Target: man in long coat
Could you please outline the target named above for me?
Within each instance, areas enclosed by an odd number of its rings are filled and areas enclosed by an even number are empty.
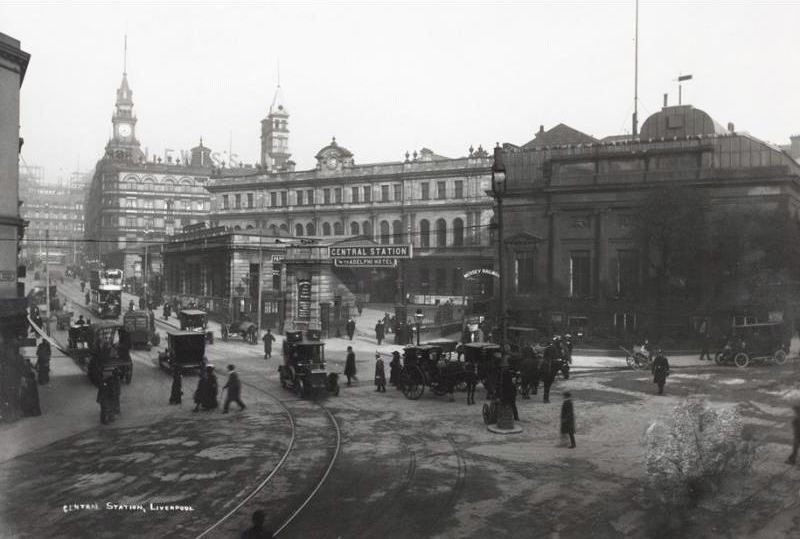
[[[348,346],[346,359],[344,373],[347,378],[347,385],[350,386],[352,378],[354,378],[356,374],[356,367],[355,354],[351,346]]]
[[[504,368],[501,376],[501,403],[511,407],[513,414],[514,421],[519,421],[518,411],[516,404],[516,398],[517,392],[511,371],[507,368]]]
[[[271,329],[267,329],[267,331],[262,338],[264,345],[264,359],[268,359],[271,358],[272,343],[276,340],[274,336],[271,332]]]
[[[652,365],[651,370],[654,377],[653,383],[657,384],[659,389],[658,394],[662,395],[667,376],[669,375],[669,364],[667,358],[663,355],[662,350],[658,349]]]
[[[100,419],[102,424],[106,424],[114,421],[114,392],[112,379],[114,375],[106,375],[99,384],[96,401],[100,404]]]
[[[561,411],[561,432],[562,436],[569,435],[570,443],[569,448],[575,448],[576,446],[574,434],[575,430],[575,421],[573,404],[571,399],[571,395],[568,391],[563,393],[564,400]]]
[[[182,367],[176,364],[173,367],[172,377],[173,375],[169,404],[181,404],[183,392],[182,391]]]
[[[241,400],[240,396],[241,390],[241,384],[235,369],[235,365],[228,365],[229,376],[228,380],[223,388],[223,390],[227,389],[227,393],[223,409],[223,413],[228,413],[230,402],[236,402],[240,408],[240,410],[244,410],[246,407]]]
[[[37,348],[37,362],[36,364],[38,376],[38,384],[43,385],[49,383],[50,364],[51,352],[51,347],[49,342],[44,338]]]
[[[379,345],[381,345],[383,339],[385,334],[384,330],[384,326],[381,320],[378,320],[378,321],[375,326],[375,331],[377,343]]]
[[[399,384],[400,380],[400,373],[402,368],[400,355],[400,351],[392,351],[392,359],[389,366],[390,368],[390,376],[389,381],[390,385],[397,386],[399,390],[400,388]]]
[[[352,341],[353,336],[355,332],[355,326],[356,328],[355,322],[351,319],[353,318],[348,318],[348,320],[346,324],[346,330],[349,340]]]
[[[556,338],[545,348],[542,360],[539,365],[539,374],[544,386],[543,403],[550,403],[549,399],[550,389],[558,371],[562,360],[559,339]]]

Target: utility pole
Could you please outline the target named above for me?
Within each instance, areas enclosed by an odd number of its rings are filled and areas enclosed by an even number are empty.
[[[635,138],[638,134],[638,26],[639,2],[636,0],[635,19],[635,70],[634,93],[634,111],[632,121],[632,134]]]
[[[259,239],[259,253],[260,257],[259,268],[258,283],[257,281],[258,291],[257,323],[259,335],[262,328],[262,294],[264,271],[263,239],[263,231],[261,229]]]
[[[46,294],[46,303],[47,315],[45,325],[46,334],[50,335],[50,326],[49,322],[51,313],[50,310],[50,285],[49,262],[49,227],[45,232],[45,262],[46,284],[45,288]]]

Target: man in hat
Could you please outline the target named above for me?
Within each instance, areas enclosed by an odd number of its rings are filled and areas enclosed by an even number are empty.
[[[246,407],[240,399],[241,383],[235,370],[235,366],[231,364],[228,367],[229,375],[228,380],[223,388],[223,390],[227,389],[227,394],[223,409],[223,413],[228,413],[230,402],[236,402],[240,408],[240,410],[244,410]]]
[[[653,382],[659,386],[658,394],[662,395],[667,377],[669,374],[669,364],[661,349],[658,349],[652,364],[651,371],[654,377]]]
[[[271,358],[272,343],[276,340],[274,336],[271,332],[271,329],[268,328],[262,339],[264,343],[264,359],[268,359]]]
[[[348,320],[346,324],[346,330],[349,340],[352,341],[356,326],[355,323],[352,318],[348,318]]]
[[[563,392],[563,396],[564,400],[562,404],[561,415],[561,433],[562,437],[569,436],[570,443],[569,448],[575,448],[576,446],[574,434],[575,430],[575,425],[574,410],[570,392]]]
[[[392,352],[392,359],[390,363],[390,374],[389,383],[395,386],[400,390],[400,373],[402,368],[400,355],[399,351],[396,350]]]
[[[375,326],[375,331],[377,344],[381,346],[381,343],[384,338],[384,326],[382,322],[383,321],[379,319]]]
[[[350,386],[352,380],[356,375],[356,365],[355,354],[351,346],[347,346],[347,352],[344,373],[347,378],[347,385]]]
[[[793,406],[795,416],[792,421],[794,438],[792,452],[786,462],[793,465],[795,464],[800,446],[800,401]]]
[[[386,392],[386,378],[383,360],[381,358],[380,353],[376,352],[375,356],[376,360],[375,367],[375,384],[377,387],[376,392]]]

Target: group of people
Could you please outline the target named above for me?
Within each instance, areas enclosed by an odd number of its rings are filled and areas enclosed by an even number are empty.
[[[200,375],[194,397],[195,407],[193,411],[210,411],[215,410],[219,407],[218,396],[219,390],[217,378],[212,365],[207,365]],[[228,374],[228,379],[222,390],[227,391],[222,413],[228,413],[231,403],[236,403],[241,411],[247,407],[241,400],[241,382],[233,364],[227,366]],[[182,395],[180,378],[182,373],[178,368],[173,373],[173,381],[170,400],[170,404],[180,404]]]

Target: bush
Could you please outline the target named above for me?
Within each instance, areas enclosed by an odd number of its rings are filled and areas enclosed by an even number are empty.
[[[676,407],[673,411],[670,424],[654,423],[648,428],[646,435],[646,490],[650,498],[664,506],[676,508],[696,505],[703,496],[717,491],[726,477],[749,472],[756,455],[756,444],[749,434],[745,432],[738,407],[731,407],[715,410],[704,399],[692,398]]]

